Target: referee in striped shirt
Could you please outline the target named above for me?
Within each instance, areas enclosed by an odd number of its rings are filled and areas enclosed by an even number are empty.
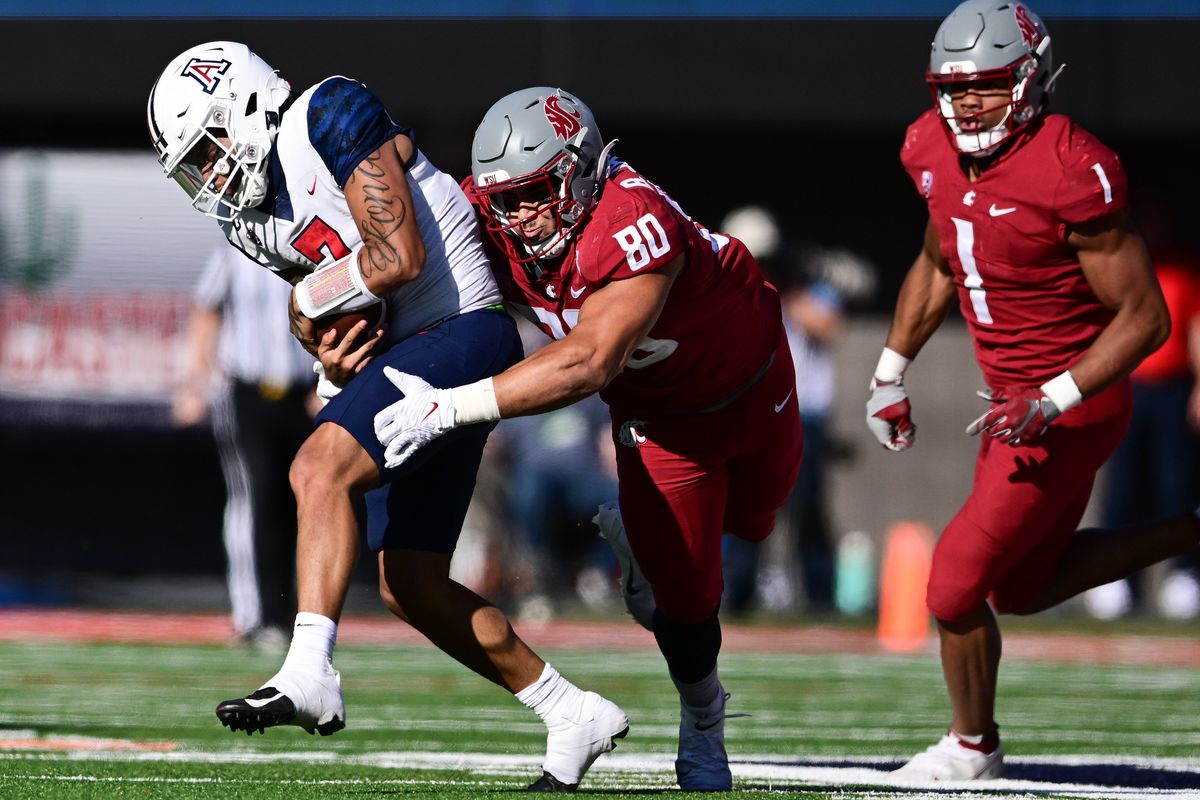
[[[256,649],[282,651],[287,647],[294,610],[294,555],[296,536],[296,507],[288,479],[289,466],[302,441],[311,433],[315,408],[313,359],[291,335],[287,316],[290,285],[221,242],[208,259],[195,292],[195,307],[190,322],[186,379],[173,404],[173,416],[179,424],[195,425],[210,416],[228,492],[222,532],[228,563],[227,580],[235,639]]]

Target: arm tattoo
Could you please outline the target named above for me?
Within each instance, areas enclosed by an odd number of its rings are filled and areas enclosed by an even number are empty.
[[[400,259],[395,247],[388,241],[388,237],[402,226],[408,215],[408,209],[403,200],[393,194],[386,173],[379,163],[379,153],[373,153],[358,166],[347,185],[361,191],[367,213],[367,219],[359,224],[366,260],[360,257],[359,266],[365,279],[374,271],[385,272],[399,270]]]

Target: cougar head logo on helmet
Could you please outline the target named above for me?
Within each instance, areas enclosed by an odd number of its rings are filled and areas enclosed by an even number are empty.
[[[561,105],[559,95],[546,98],[543,109],[546,117],[552,126],[557,137],[565,141],[576,135],[582,127],[580,122],[581,112],[570,106],[565,108]]]
[[[607,173],[608,154],[616,140],[605,145],[590,109],[578,99],[562,90],[548,87],[534,87],[512,93],[496,102],[486,113],[475,134],[472,148],[473,196],[483,210],[487,229],[512,260],[525,265],[536,278],[543,270],[536,262],[561,256],[568,241],[597,201]],[[548,212],[553,216],[553,232],[537,240],[522,221]]]
[[[1010,0],[965,0],[941,24],[932,43],[926,78],[934,97],[936,109],[945,122],[952,143],[962,153],[979,157],[994,153],[1002,143],[1031,122],[1045,109],[1060,68],[1054,72],[1050,38],[1042,20],[1024,4]],[[973,82],[1003,82],[1011,97],[1004,119],[986,130],[965,131],[963,123],[978,115],[957,115],[950,96]]]
[[[191,48],[174,59],[161,74],[151,91],[147,108],[147,120],[151,138],[165,174],[180,184],[190,197],[193,206],[207,215],[226,222],[236,219],[244,209],[260,204],[267,194],[267,165],[284,106],[292,87],[245,45],[232,42],[211,42]],[[202,170],[206,155],[215,144],[220,153],[207,178]],[[214,188],[220,176],[226,177],[221,189]]]

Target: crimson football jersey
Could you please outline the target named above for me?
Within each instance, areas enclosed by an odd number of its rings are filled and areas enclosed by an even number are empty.
[[[1066,241],[1068,226],[1128,210],[1126,175],[1116,154],[1063,115],[1047,115],[972,184],[967,178],[936,111],[930,109],[908,128],[900,159],[926,201],[942,252],[951,267],[963,314],[973,336],[976,356],[986,382],[993,387],[1041,384],[1076,362],[1114,316],[1091,292],[1074,249]]]
[[[757,374],[778,345],[782,323],[779,298],[744,245],[736,239],[706,230],[687,216],[672,199],[630,167],[615,159],[597,204],[571,238],[567,251],[540,280],[531,281],[522,265],[509,263],[507,273],[497,277],[507,300],[534,319],[545,332],[556,339],[565,337],[577,322],[581,308],[591,294],[610,283],[663,269],[683,253],[687,264],[675,280],[659,318],[621,371],[601,393],[602,400],[625,414],[648,416],[702,411],[726,399]],[[507,259],[492,255],[497,266]]]

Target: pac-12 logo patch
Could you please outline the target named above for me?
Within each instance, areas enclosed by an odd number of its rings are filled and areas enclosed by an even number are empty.
[[[231,65],[231,61],[210,59],[192,58],[180,74],[185,77],[191,77],[199,83],[206,94],[212,94]]]
[[[545,100],[544,107],[544,114],[553,128],[555,133],[560,139],[567,140],[576,135],[581,129],[581,113],[560,95],[552,95]]]
[[[933,187],[934,178],[933,173],[929,170],[924,170],[921,175],[921,190],[922,194],[925,198],[929,197]]]

